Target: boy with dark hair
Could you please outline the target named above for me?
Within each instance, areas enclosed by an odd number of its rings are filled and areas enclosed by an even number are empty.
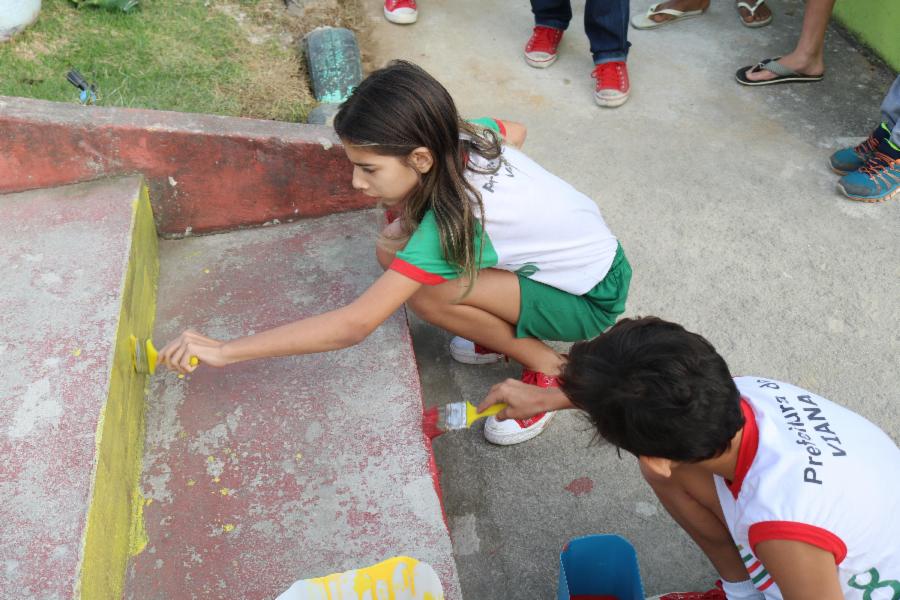
[[[624,320],[593,340],[574,344],[561,378],[561,390],[525,395],[519,387],[506,383],[496,386],[480,408],[502,400],[509,404],[507,416],[518,417],[537,407],[570,405],[586,411],[601,437],[638,457],[641,471],[665,508],[703,550],[720,574],[728,599],[838,600],[844,598],[900,600],[900,482],[900,450],[886,434],[864,418],[810,392],[782,382],[756,377],[732,377],[724,360],[706,339],[675,324],[650,317]]]

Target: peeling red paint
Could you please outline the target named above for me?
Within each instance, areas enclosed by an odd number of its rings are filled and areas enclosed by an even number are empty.
[[[148,412],[148,441],[142,489],[147,496],[159,495],[144,511],[149,547],[134,559],[126,599],[179,598],[188,590],[201,596],[258,599],[275,597],[295,580],[365,566],[398,554],[411,554],[433,565],[444,581],[448,600],[460,600],[448,531],[431,483],[439,484],[432,454],[421,431],[422,396],[406,323],[401,310],[358,347],[323,354],[241,363],[222,370],[202,369],[182,381],[165,374],[155,379]],[[345,304],[361,294],[380,272],[371,251],[377,226],[374,213],[345,215],[282,227],[162,243],[160,288],[156,338],[162,343],[188,325],[228,337],[281,324]],[[210,269],[199,281],[184,274],[201,272]],[[187,435],[180,438],[171,423],[176,421]],[[191,560],[194,551],[205,557],[202,565]],[[208,471],[222,466],[216,483]],[[222,496],[222,487],[234,492]]]
[[[351,167],[332,128],[269,121],[147,110],[83,106],[12,97],[0,97],[0,132],[0,193],[62,185],[116,174],[140,172],[148,181],[159,233],[173,235],[212,232],[372,207],[373,200],[351,189]]]

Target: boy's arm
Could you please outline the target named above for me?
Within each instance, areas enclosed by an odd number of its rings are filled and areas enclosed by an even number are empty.
[[[196,356],[202,364],[219,367],[251,359],[322,352],[352,346],[362,341],[423,285],[389,269],[356,300],[347,306],[252,335],[225,342],[206,337],[189,329],[167,344],[160,353],[159,363],[184,373],[192,372],[197,366],[191,364],[191,357]]]
[[[844,600],[837,572],[834,555],[829,551],[803,542],[791,540],[767,540],[756,545],[755,550],[757,556],[778,586],[785,600]]]

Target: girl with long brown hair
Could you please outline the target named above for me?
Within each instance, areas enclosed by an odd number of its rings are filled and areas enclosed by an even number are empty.
[[[506,122],[490,119],[479,124],[462,121],[446,88],[419,67],[399,60],[367,77],[336,113],[335,129],[353,166],[353,186],[376,199],[396,218],[385,227],[376,246],[376,257],[386,272],[357,300],[341,308],[226,343],[187,330],[162,350],[159,361],[180,372],[192,372],[191,356],[199,358],[201,364],[218,367],[249,359],[329,351],[359,343],[404,303],[426,321],[456,334],[450,352],[463,362],[486,362],[507,355],[524,365],[523,383],[554,388],[564,358],[541,340],[577,341],[592,338],[613,324],[623,310],[632,271],[620,245],[605,224],[595,203],[560,179],[552,175],[503,140]],[[542,431],[554,413],[543,411],[508,419],[488,418],[484,434],[492,443],[513,444],[533,437]]]

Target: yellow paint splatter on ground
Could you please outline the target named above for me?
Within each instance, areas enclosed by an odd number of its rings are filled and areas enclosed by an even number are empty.
[[[187,486],[192,487],[196,484],[196,481],[192,479],[189,479],[187,482]]]
[[[234,530],[236,525],[232,524],[224,524],[223,527],[224,532],[228,533]]]
[[[185,430],[181,430],[178,435],[179,439],[183,439],[187,437],[188,435],[186,431]]]
[[[203,271],[205,274],[209,274],[210,272],[211,271],[207,268],[208,269],[204,269]]]
[[[227,488],[224,487],[219,490],[220,495],[227,496],[231,494],[231,490]]]
[[[75,357],[79,357],[82,353],[82,349],[80,348],[76,348],[70,353]]]
[[[149,505],[148,506],[153,503],[153,498],[147,498],[145,501],[145,505]]]
[[[297,452],[295,455],[295,458],[297,462],[301,461],[303,456],[301,452]]]
[[[220,482],[220,477],[217,476],[213,478],[213,482],[218,483]]]
[[[207,460],[208,463],[213,463],[215,460],[214,456],[208,456],[206,460]]]

